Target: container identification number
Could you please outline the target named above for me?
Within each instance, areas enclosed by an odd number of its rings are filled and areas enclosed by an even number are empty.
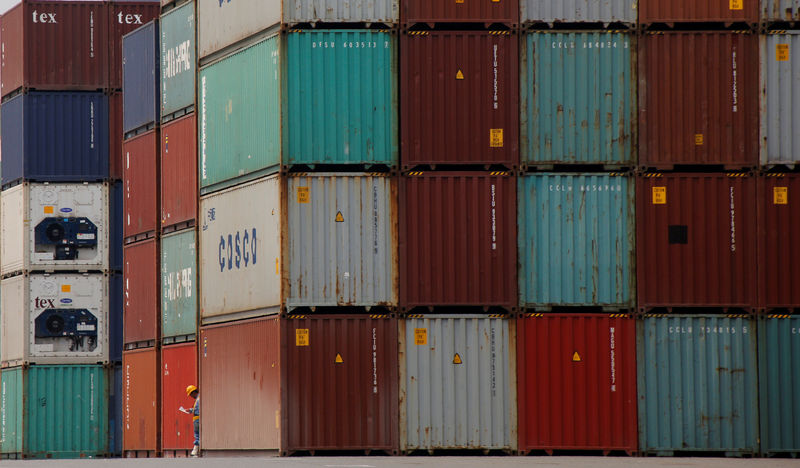
[[[168,300],[173,301],[182,298],[188,298],[192,297],[192,267],[188,267],[166,275],[165,289],[166,291]]]
[[[731,326],[724,327],[720,326],[708,327],[701,327],[697,327],[700,333],[709,334],[735,334],[737,333],[748,334],[748,326],[743,326],[740,330],[736,327],[729,327]],[[690,326],[686,327],[682,326],[672,326],[668,327],[668,334],[690,334],[694,333],[694,327]]]
[[[378,48],[378,41],[344,41],[339,44],[341,48],[351,48],[356,49],[360,48],[365,49],[373,49]],[[317,48],[335,48],[338,42],[330,41],[314,41],[312,44],[312,49]],[[389,46],[389,41],[384,41],[383,48],[388,50]]]
[[[549,189],[550,192],[570,192],[574,191],[587,192],[622,192],[622,186],[620,185],[601,184],[581,185],[574,187],[570,185],[550,184]]]
[[[621,48],[625,49],[629,49],[629,42],[625,41],[624,42],[614,41],[586,41],[582,43],[582,49],[614,49],[619,48],[621,43]],[[576,42],[551,42],[551,49],[576,49]]]

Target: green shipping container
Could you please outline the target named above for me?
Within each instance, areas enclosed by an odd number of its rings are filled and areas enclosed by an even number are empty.
[[[190,340],[196,334],[197,314],[197,303],[196,232],[194,228],[163,236],[161,243],[162,301],[162,336],[165,344]]]
[[[276,35],[268,38],[201,69],[200,73],[199,102],[200,117],[198,125],[199,173],[201,193],[206,194],[277,171],[280,161],[280,65],[279,48],[280,36]]]
[[[95,365],[55,365],[4,369],[0,377],[0,426],[3,458],[81,458],[103,456],[108,452],[108,383],[105,368]]]
[[[161,50],[161,115],[162,121],[171,120],[192,111],[194,107],[196,71],[196,38],[195,5],[193,0],[162,15],[160,20],[161,36],[160,46]]]

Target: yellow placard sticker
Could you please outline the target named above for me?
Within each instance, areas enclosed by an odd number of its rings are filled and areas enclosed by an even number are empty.
[[[341,354],[337,353],[335,359],[335,363],[339,364],[343,363],[343,360]]]
[[[309,329],[296,329],[296,346],[300,347],[301,346],[309,346],[310,341],[309,340]]]
[[[662,205],[667,203],[667,198],[666,187],[653,187],[652,191],[653,193],[653,205]]]
[[[62,286],[61,284],[61,292],[66,293],[72,292],[71,291],[71,285],[67,284],[63,284]]]
[[[341,211],[338,211],[335,218],[335,222],[340,223],[344,222],[344,218]]]
[[[457,352],[454,356],[453,360],[453,364],[462,364],[463,362],[461,357]]]
[[[730,0],[729,5],[729,9],[732,10],[743,10],[743,6],[744,0]]]
[[[427,345],[427,328],[414,328],[414,335],[415,345]]]
[[[275,271],[276,275],[279,275],[280,273],[280,269],[279,258],[276,257],[275,262]]]
[[[275,410],[275,428],[278,429],[280,428],[280,410]]]
[[[310,191],[309,187],[298,187],[297,190],[297,202],[302,204],[309,203],[310,203]]]
[[[500,3],[501,0],[491,0],[492,3]]]
[[[52,206],[44,206],[43,208],[44,214],[53,214],[54,212],[54,207]]]
[[[490,147],[503,147],[504,145],[503,128],[499,129],[490,129]]]
[[[695,145],[700,146],[704,145],[704,134],[695,134],[694,138],[695,140]]]
[[[773,192],[773,201],[775,205],[788,205],[788,187],[774,187]]]
[[[578,352],[576,352],[578,351],[574,352],[572,359],[573,362],[581,362],[581,358]]]
[[[455,3],[458,4],[462,4],[466,1],[464,0],[455,0]]]
[[[462,70],[460,69],[458,69],[456,75],[456,80],[464,80],[464,76]]]
[[[776,44],[776,61],[789,61],[790,55],[789,48],[789,44]]]

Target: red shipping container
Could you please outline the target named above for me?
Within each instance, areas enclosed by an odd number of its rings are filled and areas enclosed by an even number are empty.
[[[159,253],[158,242],[154,237],[134,244],[129,244],[124,247],[124,307],[123,311],[124,341],[127,344],[147,342],[152,347],[159,338],[160,318],[159,308],[160,304],[159,273]]]
[[[33,1],[25,0],[3,15],[2,30],[2,97],[21,88],[48,90],[92,90],[108,88],[108,6],[101,2]]]
[[[400,254],[400,304],[406,310],[418,306],[499,306],[514,311],[517,304],[517,244],[516,179],[507,173],[430,173],[401,179],[399,232]]]
[[[200,350],[201,444],[203,451],[278,450],[280,441],[280,334],[278,317],[269,317],[204,327],[200,330]]]
[[[631,454],[637,451],[637,388],[636,365],[636,328],[634,319],[621,315],[585,314],[532,314],[517,318],[518,415],[519,450],[524,453],[534,450],[580,450],[625,451]]]
[[[402,0],[401,5],[401,22],[406,25],[418,23],[425,23],[480,22],[487,26],[493,23],[502,23],[514,27],[519,23],[520,7],[519,0],[472,0],[468,1],[414,0]]]
[[[756,180],[753,176],[737,174],[655,174],[656,177],[638,177],[637,182],[637,270],[639,307],[643,313],[657,307],[730,307],[750,309],[756,305]]]
[[[676,32],[668,33],[646,34],[640,42],[640,152],[640,164],[648,168],[673,169],[675,165],[723,165],[729,168],[754,167],[758,165],[759,143],[759,59],[758,36],[747,33],[713,32]]]
[[[660,23],[693,22],[745,22],[753,24],[759,22],[759,0],[639,0],[639,20],[641,24]]]
[[[114,89],[122,89],[122,37],[158,17],[160,12],[160,4],[156,2],[129,2],[115,2],[109,3],[109,88]]]
[[[514,170],[519,164],[519,74],[518,37],[512,33],[484,31],[460,32],[446,31],[430,32],[407,33],[401,36],[401,143],[402,165],[406,170],[418,165],[455,164],[501,165]]]
[[[345,450],[384,451],[391,454],[398,454],[398,352],[397,319],[389,315],[289,316],[281,321],[281,377],[282,387],[281,454],[286,455],[296,451]]]
[[[191,225],[196,218],[198,198],[197,177],[197,137],[196,114],[192,113],[188,116],[181,118],[163,126],[161,130],[161,224],[162,230],[167,227],[180,228]]]
[[[198,385],[197,360],[197,343],[193,341],[186,343],[162,347],[161,381],[162,413],[162,452],[175,456],[186,456],[193,446],[194,437],[192,416],[179,411],[178,408],[183,407],[190,410],[196,401],[186,394],[187,385]]]
[[[758,196],[759,206],[759,248],[758,252],[759,292],[759,306],[768,309],[793,307],[800,308],[800,174],[768,174],[759,178]]]
[[[153,130],[134,138],[124,141],[122,146],[123,156],[124,212],[124,239],[146,237],[157,230],[158,223],[158,163],[159,143],[157,130]]]
[[[126,456],[155,456],[158,449],[159,407],[159,356],[156,348],[147,348],[123,352],[123,416],[123,450]]]
[[[113,180],[122,180],[123,174],[123,159],[122,146],[123,140],[122,117],[123,104],[122,93],[111,93],[109,96],[109,177]]]

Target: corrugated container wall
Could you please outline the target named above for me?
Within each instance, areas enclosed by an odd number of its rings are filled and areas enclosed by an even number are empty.
[[[201,193],[208,193],[263,174],[277,171],[281,159],[280,70],[280,35],[275,35],[200,70],[198,97],[200,115],[198,148],[199,154],[199,174]],[[250,137],[259,134],[259,139]]]
[[[2,424],[2,458],[82,458],[104,456],[108,449],[108,387],[106,371],[102,366],[65,365],[61,366],[35,366],[2,370],[1,411]]]
[[[198,385],[197,358],[197,342],[191,342],[162,348],[161,398],[162,438],[161,449],[165,451],[175,450],[180,451],[186,451],[191,450],[194,438],[192,417],[176,410],[180,407],[192,408],[195,401],[186,394],[186,386],[191,385]],[[207,390],[204,386],[200,386],[203,390],[203,409],[212,409],[208,405]],[[231,384],[230,380],[222,382],[226,384]],[[207,417],[204,411],[203,416]]]
[[[800,245],[797,241],[800,237],[800,174],[768,174],[759,178],[757,199],[759,216],[758,227],[758,275],[759,307],[764,308],[800,307]]]
[[[122,440],[123,436],[122,423],[122,368],[121,364],[117,364],[107,370],[109,379],[109,405],[108,409],[109,439],[108,443],[110,456],[115,457],[121,456],[122,452]],[[121,363],[121,355],[119,361]]]
[[[504,165],[513,170],[519,163],[519,78],[518,36],[505,32],[465,32],[437,31],[401,35],[400,65],[401,137],[402,163],[404,170],[418,165],[459,164]],[[501,5],[507,5],[513,2],[505,1]],[[475,5],[475,1],[463,5]]]
[[[163,236],[161,240],[161,300],[162,304],[161,317],[161,335],[165,342],[169,338],[196,336],[197,330],[197,300],[196,233],[194,228]],[[214,293],[225,295],[225,291],[214,291]]]
[[[333,450],[381,450],[393,455],[398,454],[398,350],[397,319],[388,315],[329,315],[321,316],[290,317],[281,320],[281,454],[286,455],[296,451]]]
[[[281,413],[280,342],[279,318],[271,317],[201,328],[200,334],[200,386],[202,392],[201,445],[204,451],[257,450],[278,450],[280,442]]]
[[[796,0],[760,0],[761,6],[761,15],[762,21],[796,21],[800,20],[800,1]]]
[[[702,1],[690,0],[639,0],[639,20],[640,24],[687,22],[746,22],[755,25],[759,20],[759,0],[706,0]]]
[[[187,108],[192,108],[195,104],[196,72],[196,54],[195,5],[194,1],[190,1],[162,15],[160,20],[161,74],[161,119],[165,121],[184,114]],[[217,3],[217,0],[204,0],[205,3]]]
[[[108,22],[108,9],[105,3],[49,1],[34,2],[26,0],[2,15],[2,97],[19,89],[93,90],[107,88],[109,63]]]
[[[123,125],[123,92],[111,92],[108,96],[109,109],[108,118],[109,150],[108,148],[109,168],[109,179],[113,181],[122,179],[123,166],[122,157]]]
[[[410,317],[399,322],[400,356],[400,443],[402,451],[449,449],[515,450],[517,441],[516,418],[516,370],[513,321],[500,316],[482,315],[426,315]]]
[[[489,175],[485,173],[428,173],[421,176],[401,177],[400,190],[399,242],[400,302],[402,307],[467,305],[480,306],[499,306],[515,311],[517,303],[517,265],[516,180],[508,175]]]
[[[397,306],[397,187],[393,178],[385,175],[368,175],[333,173],[288,177],[288,218],[286,227],[288,247],[288,277],[284,299],[289,308],[305,306]]]
[[[283,22],[291,26],[300,23],[383,23],[391,26],[399,21],[399,0],[283,0]]]
[[[158,270],[159,254],[157,242],[154,238],[134,244],[127,245],[124,250],[124,343],[153,342],[152,346],[159,337],[159,331],[160,317],[158,308],[159,302]]]
[[[123,220],[124,214],[124,184],[119,180],[109,184],[109,216],[108,227],[110,243],[109,258],[109,269],[116,272],[121,272],[123,268],[123,238],[124,224]]]
[[[635,161],[635,136],[637,124],[636,67],[635,54],[636,40],[633,34],[613,32],[566,32],[562,33],[532,33],[524,35],[521,66],[521,132],[522,164],[552,163],[610,164],[632,165]],[[586,86],[586,76],[594,77],[591,86]]]
[[[640,308],[695,306],[753,308],[756,303],[756,182],[755,177],[717,174],[659,174],[659,177],[637,177],[637,268],[638,302]]]
[[[158,130],[155,129],[138,136],[123,143],[123,158],[124,204],[124,239],[152,233],[158,229],[158,197],[159,141]]]
[[[675,452],[701,452],[720,451],[736,453],[754,453],[758,451],[758,410],[755,321],[739,316],[679,316],[647,317],[637,325],[637,337],[640,450],[647,454],[671,455]]]
[[[282,184],[279,175],[271,177],[203,197],[200,202],[202,221],[199,231],[200,245],[200,262],[201,298],[200,315],[203,323],[277,313],[281,304],[281,202]],[[253,209],[242,210],[245,205]]]
[[[636,24],[638,17],[637,5],[644,0],[611,0],[607,1],[587,0],[520,0],[521,16],[521,23],[596,23],[617,23]]]
[[[193,225],[197,215],[198,192],[197,183],[197,127],[196,114],[192,114],[169,123],[161,127],[160,178],[160,189],[161,229]]]
[[[391,32],[360,30],[304,31],[287,33],[286,48],[286,123],[283,127],[287,144],[283,156],[283,164],[383,164],[396,167],[398,163],[397,43],[396,35]]]
[[[159,351],[155,348],[147,348],[133,351],[124,351],[123,356],[123,451],[143,451],[154,452],[158,449],[160,424],[159,389],[160,374]]]
[[[758,85],[759,79],[758,36],[748,33],[714,32],[669,32],[645,34],[640,40],[639,69],[640,118],[639,153],[640,164],[647,167],[671,169],[676,165],[698,164],[721,165],[735,168],[756,166],[758,162],[759,100]]]
[[[577,306],[634,307],[635,275],[635,250],[634,189],[631,178],[604,174],[537,173],[518,177],[519,205],[518,231],[520,304],[526,307]]]
[[[412,25],[416,23],[456,23],[479,22],[488,25],[494,23],[503,23],[513,27],[519,23],[520,7],[520,0],[478,0],[466,2],[449,2],[422,0],[401,0],[401,22],[406,25]]]
[[[109,89],[119,89],[123,87],[123,67],[124,61],[123,36],[140,28],[158,18],[160,10],[160,5],[153,1],[124,2],[115,1],[108,2],[109,26]],[[158,49],[158,32],[156,28],[149,33],[147,63],[152,63],[153,60],[158,61],[158,55],[153,56],[151,51]],[[142,66],[146,71],[150,71],[149,66]],[[155,44],[151,41],[155,39]]]
[[[234,2],[221,2],[217,0],[198,0],[198,41],[199,57],[204,58],[281,22],[281,2],[277,0],[266,2],[262,0],[238,0]]]
[[[123,133],[127,133],[145,126],[158,122],[160,118],[159,105],[160,54],[159,47],[159,22],[155,20],[125,36],[122,41],[122,48],[123,98],[124,102],[123,115]]]
[[[594,450],[611,451],[624,450],[630,454],[637,451],[636,321],[623,315],[579,314],[536,314],[517,318],[517,341],[519,429],[519,450],[525,453],[537,450]]]
[[[762,97],[761,118],[761,164],[766,165],[784,164],[792,166],[800,165],[800,56],[800,31],[790,31],[781,33],[772,33],[760,36],[761,46],[761,89]]]
[[[42,181],[90,181],[107,179],[109,173],[108,96],[98,93],[48,92],[34,92],[24,95],[19,95],[2,104],[2,151],[5,155],[2,174],[2,182],[4,186],[22,179]]]
[[[124,298],[124,279],[121,272],[115,272],[108,275],[109,284],[108,288],[109,294],[109,311],[108,315],[109,331],[109,363],[120,363],[122,358],[122,350],[124,346],[123,322]]]
[[[761,453],[767,455],[800,452],[800,405],[793,396],[800,393],[800,316],[777,316],[763,317],[758,324],[759,381],[760,409],[760,431]]]

